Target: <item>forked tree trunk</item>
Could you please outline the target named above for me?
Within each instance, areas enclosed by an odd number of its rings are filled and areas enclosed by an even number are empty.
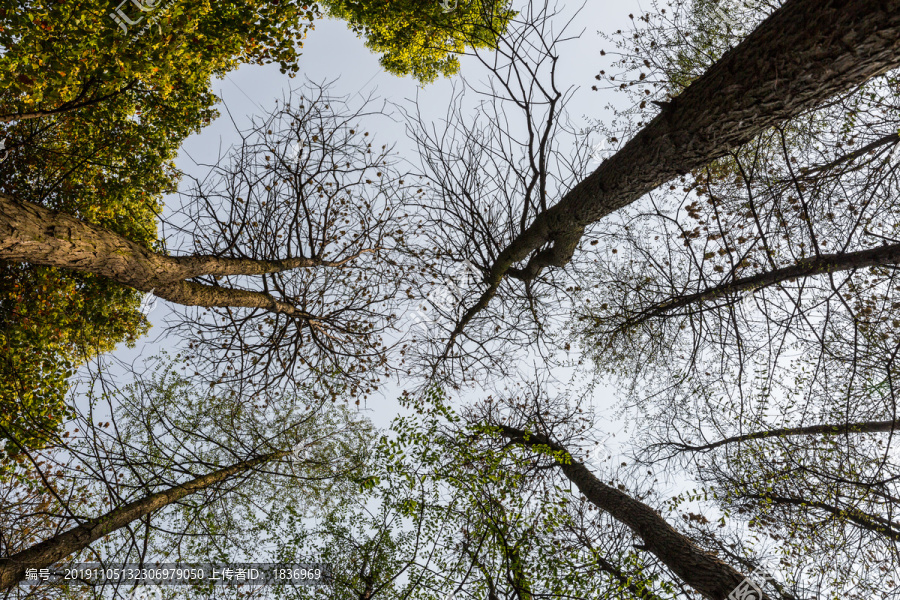
[[[451,344],[473,317],[487,306],[505,275],[530,280],[547,266],[564,266],[571,258],[586,227],[678,176],[704,166],[750,140],[768,128],[784,122],[872,78],[900,65],[900,0],[788,0],[754,31],[697,79],[621,149],[550,208],[536,216],[533,222],[501,252],[484,280],[489,286],[475,305],[461,319],[451,337]],[[527,260],[526,267],[516,269],[515,264]]]
[[[289,455],[291,451],[279,451],[241,462],[197,478],[180,485],[152,494],[121,507],[6,558],[0,559],[0,590],[9,589],[25,578],[26,570],[31,568],[40,569],[49,567],[67,556],[86,548],[93,542],[152,512],[175,502],[191,494],[228,480],[257,466]]]
[[[204,285],[186,280],[202,276],[257,275],[307,267],[339,267],[356,257],[334,262],[308,257],[273,260],[226,258],[204,255],[170,256],[154,252],[109,230],[80,220],[70,214],[54,211],[30,202],[22,201],[0,194],[0,259],[65,268],[99,275],[144,292],[152,291],[156,296],[175,303],[189,306],[262,308],[270,311],[308,319],[315,317],[265,293]]]

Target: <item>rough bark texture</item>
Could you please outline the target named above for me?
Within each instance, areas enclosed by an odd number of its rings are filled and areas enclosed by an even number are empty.
[[[558,461],[559,468],[589,501],[632,530],[642,539],[647,550],[653,553],[679,578],[707,598],[714,600],[724,600],[745,578],[742,574],[713,555],[700,548],[691,540],[673,528],[653,509],[619,490],[603,483],[581,463],[576,461],[569,456],[568,462]],[[529,434],[525,431],[501,425],[501,433],[511,441],[530,446],[545,446],[556,452],[567,452],[564,447],[539,434]]]
[[[661,113],[620,150],[540,217],[507,251],[513,261],[524,260],[536,247],[530,238],[548,241],[586,226],[623,207],[670,180],[706,164],[754,138],[758,134],[900,64],[900,0],[790,0],[678,96]],[[532,271],[569,260],[558,252],[536,257],[529,263]]]
[[[768,438],[811,435],[833,435],[867,433],[884,433],[900,431],[900,420],[885,420],[883,421],[870,421],[837,425],[819,425],[790,428],[782,428],[757,432],[725,438],[708,444],[697,446],[692,446],[685,444],[678,444],[679,449],[687,451],[707,451],[728,444]]]
[[[130,503],[6,558],[0,560],[0,590],[9,589],[25,578],[25,571],[29,568],[47,568],[65,557],[85,548],[98,539],[150,513],[193,493],[229,479],[254,467],[289,455],[291,451],[280,451],[261,456],[257,458],[241,462],[197,478],[178,486],[145,497]]]
[[[84,222],[69,214],[53,211],[30,202],[22,202],[0,194],[0,259],[66,268],[96,274],[145,292],[153,291],[156,296],[179,304],[193,306],[261,308],[307,319],[315,317],[285,302],[281,302],[266,293],[215,287],[185,280],[199,276],[258,275],[305,267],[340,266],[355,257],[338,262],[302,257],[279,260],[258,260],[197,255],[183,256],[168,256],[154,252],[104,228]]]
[[[506,274],[522,279],[534,278],[544,267],[565,265],[570,259],[586,226],[633,202],[669,180],[703,166],[752,139],[766,129],[786,121],[870,79],[900,65],[900,0],[788,0],[756,29],[688,87],[630,141],[552,207],[539,215],[499,256],[485,279],[489,288],[461,320],[452,337],[451,343],[472,317],[485,307]],[[514,269],[515,264],[532,257],[524,268]],[[550,247],[531,255],[547,243]]]

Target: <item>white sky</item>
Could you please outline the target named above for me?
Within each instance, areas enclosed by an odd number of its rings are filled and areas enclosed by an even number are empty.
[[[377,59],[341,21],[324,20],[317,23],[304,45],[298,76],[292,79],[280,73],[277,66],[244,66],[213,83],[213,89],[224,103],[219,107],[222,116],[201,132],[187,139],[175,163],[181,170],[198,177],[207,172],[195,163],[212,163],[232,145],[239,141],[224,106],[228,109],[239,127],[247,127],[251,116],[265,114],[292,89],[302,85],[305,77],[317,82],[334,81],[330,92],[337,96],[374,93],[378,97],[398,103],[417,97],[424,114],[444,115],[450,97],[452,81],[442,79],[422,89],[410,78],[399,78],[382,71]],[[597,32],[611,33],[629,26],[628,13],[642,13],[637,0],[615,2],[589,1],[567,33],[582,35],[559,46],[558,84],[560,89],[577,88],[568,106],[568,112],[573,121],[601,119],[609,124],[612,114],[604,107],[621,99],[608,90],[591,91],[595,76],[606,65],[601,62],[600,49],[609,47]],[[592,402],[599,416],[595,439],[606,439],[589,462],[595,465],[617,465],[622,459],[621,450],[628,445],[629,427],[610,410],[616,399],[613,390],[599,388]],[[132,364],[140,370],[142,361],[165,349],[174,355],[179,339],[174,335],[166,335],[165,320],[173,308],[159,299],[149,317],[154,328],[132,350],[120,344],[113,354],[113,358]],[[377,427],[386,429],[393,418],[401,412],[397,399],[402,388],[387,384],[376,398],[369,400],[365,412]],[[398,152],[415,163],[414,144],[407,140],[402,119],[383,119],[368,129],[380,143],[396,142]],[[487,75],[478,64],[463,57],[462,72],[469,80],[484,81]],[[685,480],[677,477],[655,487],[664,496],[685,490]],[[580,4],[561,4],[559,8],[569,16]]]
[[[345,22],[330,19],[319,21],[307,37],[300,59],[300,71],[294,80],[280,73],[277,65],[260,66],[246,65],[213,83],[213,88],[224,104],[219,106],[222,116],[199,133],[186,140],[176,162],[180,169],[199,177],[207,170],[194,163],[212,163],[238,140],[225,106],[239,127],[247,127],[250,116],[264,114],[273,108],[275,99],[281,100],[291,88],[301,86],[305,77],[317,82],[334,81],[330,92],[336,96],[374,93],[378,99],[383,98],[397,103],[417,97],[425,115],[437,118],[444,114],[450,97],[452,81],[444,78],[422,89],[411,77],[400,78],[382,71],[377,59],[347,27]],[[604,107],[609,103],[620,100],[607,90],[591,91],[595,76],[602,67],[600,49],[607,47],[597,31],[609,33],[628,27],[628,13],[640,14],[641,10],[636,0],[613,2],[589,0],[567,32],[571,36],[580,34],[579,38],[564,43],[559,47],[558,84],[563,91],[572,85],[577,88],[567,109],[573,120],[601,118],[608,121],[610,114]],[[166,335],[164,321],[171,308],[160,300],[149,317],[154,327],[133,351],[121,345],[115,352],[116,358],[129,362],[152,356],[162,349],[173,349],[178,339]],[[368,128],[380,143],[396,142],[398,152],[415,163],[414,146],[406,137],[402,120],[384,118]],[[382,391],[382,398],[369,401],[367,414],[378,427],[387,427],[400,408],[396,404],[399,388],[389,386]],[[476,82],[484,81],[488,74],[472,59],[462,57],[462,74]],[[558,5],[560,26],[581,6],[580,2],[562,2]],[[599,393],[594,405],[599,409],[610,406],[615,398],[607,391]],[[602,429],[607,433],[617,433],[623,425],[611,419]],[[623,436],[619,434],[612,438],[615,447]]]

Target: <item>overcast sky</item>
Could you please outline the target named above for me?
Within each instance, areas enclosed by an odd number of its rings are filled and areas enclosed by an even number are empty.
[[[192,175],[202,176],[207,169],[197,167],[197,163],[211,163],[238,140],[228,111],[239,127],[247,127],[250,116],[264,114],[272,109],[276,99],[282,99],[290,89],[300,86],[306,77],[316,82],[333,81],[332,93],[337,96],[374,93],[377,97],[398,103],[416,98],[425,114],[438,118],[446,109],[452,88],[453,80],[441,79],[423,89],[411,78],[400,78],[384,72],[378,63],[378,57],[370,52],[341,20],[321,20],[309,34],[300,59],[300,71],[294,79],[280,73],[277,65],[261,66],[246,65],[213,83],[213,88],[222,100],[221,117],[185,143],[176,162],[179,168]],[[610,113],[603,107],[617,100],[610,91],[591,91],[595,76],[602,67],[600,51],[605,45],[597,31],[611,33],[628,25],[628,13],[640,14],[641,10],[637,1],[588,2],[568,31],[569,36],[580,34],[579,38],[565,43],[559,47],[558,81],[560,89],[577,87],[568,110],[573,119],[608,119]],[[149,317],[154,326],[150,334],[133,350],[120,346],[114,356],[130,363],[154,355],[162,348],[173,349],[177,338],[165,335],[164,321],[170,308],[160,300]],[[396,142],[399,153],[412,161],[413,144],[406,139],[403,123],[385,118],[368,127],[380,143]],[[383,399],[369,400],[367,413],[379,427],[386,427],[397,412],[397,387],[383,389]],[[462,72],[469,80],[484,81],[488,74],[473,60],[462,57]],[[599,392],[594,404],[599,408],[611,405],[613,395],[607,390]],[[568,19],[581,4],[559,5],[561,23]],[[622,426],[610,416],[603,429],[609,433],[617,432]]]
[[[395,102],[418,97],[421,105],[439,115],[445,110],[453,81],[444,77],[422,89],[411,77],[400,78],[382,71],[377,56],[364,47],[363,42],[349,31],[344,21],[325,19],[316,22],[315,29],[309,33],[300,58],[300,70],[295,80],[279,73],[277,65],[263,67],[246,65],[215,82],[213,87],[235,117],[242,117],[270,109],[275,99],[280,99],[287,90],[298,85],[306,77],[317,82],[334,80],[334,95],[366,94],[374,90],[378,96]],[[622,0],[614,2],[588,0],[569,30],[570,35],[582,32],[580,37],[561,46],[558,76],[562,89],[572,86],[580,87],[568,109],[573,117],[603,118],[607,114],[602,107],[616,99],[607,91],[594,92],[590,88],[601,66],[600,50],[605,46],[597,31],[609,33],[627,26],[629,13],[641,13],[639,2],[632,0]],[[186,142],[178,164],[184,170],[192,170],[188,154],[199,160],[213,158],[220,142],[224,144],[234,140],[233,128],[224,116]],[[486,74],[474,60],[462,56],[462,74],[473,80],[485,80]],[[376,133],[381,137],[401,141],[405,136],[401,125],[392,130],[388,125]],[[559,2],[560,17],[569,17],[583,4],[574,2]],[[560,24],[567,19],[559,18]]]

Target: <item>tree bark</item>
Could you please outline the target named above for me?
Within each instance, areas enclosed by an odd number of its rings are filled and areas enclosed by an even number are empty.
[[[713,555],[700,548],[691,540],[673,528],[653,509],[623,492],[602,482],[587,469],[584,464],[574,460],[564,447],[554,442],[544,435],[531,433],[507,426],[500,426],[500,433],[512,442],[532,447],[537,446],[548,447],[555,452],[563,452],[566,459],[556,460],[562,472],[590,502],[627,526],[644,541],[645,548],[653,553],[679,578],[710,600],[724,600],[745,578],[742,574]]]
[[[136,520],[191,494],[227,480],[256,466],[290,455],[291,451],[279,451],[241,462],[197,478],[180,485],[150,495],[108,512],[103,515],[6,558],[0,559],[0,590],[9,589],[25,578],[26,568],[40,569],[49,567],[63,558],[86,548],[94,541]]]
[[[0,259],[65,268],[99,275],[144,292],[152,291],[157,296],[175,303],[191,306],[263,308],[270,311],[310,319],[315,317],[266,293],[210,286],[185,280],[202,276],[258,275],[306,267],[340,267],[357,256],[335,262],[303,257],[274,260],[227,258],[205,255],[169,256],[155,252],[99,226],[84,222],[69,214],[54,211],[30,202],[25,202],[0,194]]]
[[[774,437],[782,437],[806,435],[836,435],[854,433],[879,433],[900,431],[900,420],[886,420],[882,421],[870,421],[838,425],[818,425],[802,427],[784,428],[756,432],[725,438],[712,443],[699,446],[693,446],[685,444],[677,444],[680,450],[697,452],[711,450],[724,445],[734,443],[740,443],[756,439],[762,439]]]
[[[849,253],[824,254],[803,259],[792,265],[746,277],[739,278],[709,288],[700,292],[678,296],[643,310],[640,314],[625,321],[619,328],[628,328],[693,304],[715,299],[733,293],[767,287],[789,280],[821,274],[853,270],[882,265],[897,265],[900,261],[900,244],[892,244]]]
[[[801,507],[821,510],[832,515],[837,518],[847,519],[862,528],[882,535],[895,542],[900,541],[900,524],[885,518],[865,513],[853,507],[841,508],[821,501],[806,499],[801,499],[765,494],[767,495],[746,495],[745,498],[759,500],[763,502]]]
[[[789,0],[665,107],[662,112],[623,147],[549,209],[543,212],[500,253],[484,280],[489,286],[475,305],[463,316],[451,336],[451,344],[475,315],[487,306],[505,275],[527,280],[535,278],[545,266],[564,266],[572,257],[586,226],[631,203],[670,180],[705,165],[757,136],[768,128],[784,122],[872,78],[900,65],[900,0]],[[517,269],[513,265],[527,259],[526,267]],[[545,244],[552,245],[536,253]]]

